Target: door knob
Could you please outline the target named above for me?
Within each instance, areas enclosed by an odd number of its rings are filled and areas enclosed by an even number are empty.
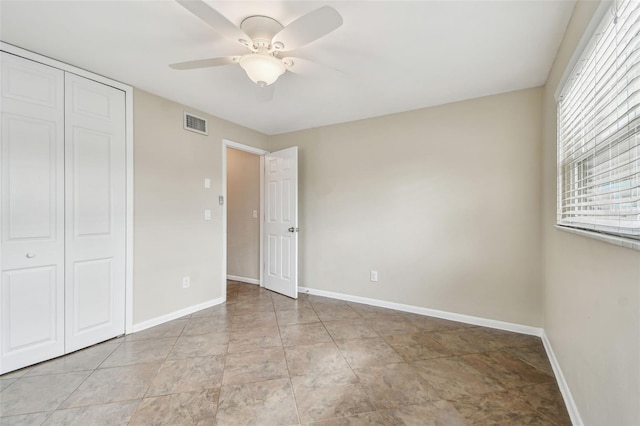
[[[299,228],[290,227],[289,229],[288,227],[288,231],[293,233],[294,232],[299,232]]]
[[[35,257],[35,253],[27,253],[26,256],[27,258],[31,258],[30,259]]]

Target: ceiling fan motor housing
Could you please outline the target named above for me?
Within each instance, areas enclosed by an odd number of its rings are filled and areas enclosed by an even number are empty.
[[[251,39],[253,49],[263,49],[265,48],[271,50],[276,48],[271,45],[272,38],[284,28],[279,22],[274,19],[269,17],[256,15],[244,19],[241,24],[240,27]],[[284,47],[281,42],[277,44],[282,45],[283,49]]]

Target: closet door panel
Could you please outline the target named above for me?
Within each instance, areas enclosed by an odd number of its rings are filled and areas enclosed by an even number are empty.
[[[59,337],[59,332],[57,328],[59,307],[57,301],[57,290],[60,283],[56,279],[57,271],[55,265],[3,271],[2,276],[3,284],[1,296],[3,301],[8,302],[4,306],[7,323],[11,325],[7,330],[6,339],[8,352],[30,349],[29,351],[38,352],[38,348],[46,350],[51,344],[55,344]],[[40,361],[38,356],[33,360]]]
[[[76,200],[73,207],[75,238],[89,238],[93,236],[112,236],[111,221],[111,187],[110,158],[112,149],[111,144],[111,136],[105,133],[93,131],[85,128],[75,127],[72,139],[74,177],[73,188]]]
[[[92,260],[75,262],[73,274],[75,284],[73,287],[74,293],[73,298],[78,302],[73,320],[77,331],[81,333],[89,332],[94,328],[98,328],[109,324],[112,318],[112,274],[113,269],[112,259],[98,259]]]
[[[0,57],[1,116],[0,179],[1,202],[0,251],[1,264],[0,289],[0,374],[64,354],[64,73],[59,70],[3,52]]]
[[[51,241],[56,239],[56,171],[56,151],[58,142],[56,132],[56,122],[32,119],[24,116],[8,114],[3,114],[3,128],[5,135],[3,171],[5,172],[6,208],[4,218],[7,232],[6,240],[14,242],[37,239]]]
[[[66,351],[68,352],[100,342],[124,333],[125,321],[125,251],[126,194],[125,135],[125,101],[124,92],[72,74],[66,73],[66,100],[65,151],[66,161],[65,178],[66,267]]]

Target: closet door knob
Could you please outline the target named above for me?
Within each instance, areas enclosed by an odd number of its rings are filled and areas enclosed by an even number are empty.
[[[35,253],[27,253],[26,256],[27,258],[31,258],[30,259],[35,257]]]

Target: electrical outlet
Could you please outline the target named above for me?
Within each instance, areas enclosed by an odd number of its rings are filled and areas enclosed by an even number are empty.
[[[373,271],[370,271],[370,281],[373,282],[377,282],[378,280],[378,273],[379,272],[371,270]]]
[[[188,276],[184,276],[182,280],[182,287],[184,288],[188,288],[190,285],[190,277]]]

